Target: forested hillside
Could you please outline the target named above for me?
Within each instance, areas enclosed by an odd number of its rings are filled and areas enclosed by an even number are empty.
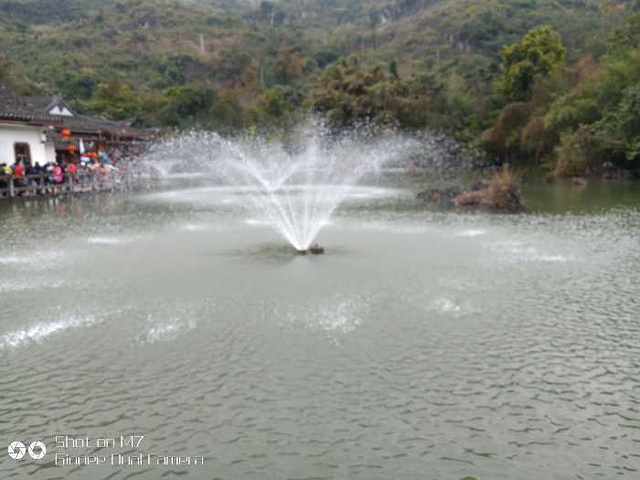
[[[624,24],[640,6],[639,1],[594,0],[185,0],[0,0],[0,80],[11,84],[23,93],[62,93],[78,111],[120,119],[132,119],[137,124],[224,129],[281,126],[293,121],[297,112],[310,109],[325,113],[336,125],[346,125],[363,118],[392,123],[404,128],[445,128],[460,138],[482,145],[492,158],[502,160],[522,157],[554,163],[559,159],[568,173],[583,169],[574,155],[579,143],[587,140],[589,126],[610,117],[621,101],[633,102],[636,94],[623,92],[637,84],[634,72],[619,73],[627,78],[615,98],[601,99],[599,82],[609,82],[615,68],[638,64],[637,24]],[[605,156],[612,161],[638,158],[633,130],[619,146],[609,145]],[[586,114],[572,111],[591,99],[596,103]],[[524,41],[526,33],[543,25],[549,29]],[[550,55],[549,42],[559,50]]]

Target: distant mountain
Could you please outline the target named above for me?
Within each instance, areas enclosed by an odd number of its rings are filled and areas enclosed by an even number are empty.
[[[497,73],[500,47],[519,40],[530,28],[546,23],[561,32],[571,59],[590,51],[598,53],[608,32],[621,22],[626,11],[635,8],[635,3],[609,0],[188,0],[0,0],[0,69],[14,70],[30,80],[18,87],[50,93],[62,92],[79,110],[100,108],[98,103],[90,103],[99,94],[98,85],[107,82],[122,84],[147,103],[161,102],[168,89],[186,87],[217,90],[242,89],[250,97],[249,91],[283,86],[290,90],[297,84],[298,93],[287,92],[287,98],[302,103],[307,80],[338,58],[356,54],[364,63],[389,65],[393,60],[401,76],[418,71],[435,73],[445,79],[455,73],[466,84],[488,85]],[[301,77],[284,81],[278,70],[278,57],[285,51],[292,51],[304,66]]]

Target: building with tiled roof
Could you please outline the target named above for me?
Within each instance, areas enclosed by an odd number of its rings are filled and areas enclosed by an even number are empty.
[[[130,122],[117,122],[98,117],[91,117],[78,114],[68,105],[60,95],[23,97],[16,95],[14,91],[6,85],[0,84],[0,163],[12,164],[19,160],[28,160],[44,164],[65,155],[71,145],[79,148],[80,140],[89,149],[98,147],[126,149],[146,143],[153,133],[132,128]],[[63,137],[61,133],[64,129],[70,131],[72,135]]]

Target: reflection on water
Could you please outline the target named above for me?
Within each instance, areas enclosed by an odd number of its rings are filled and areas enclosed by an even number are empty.
[[[1,478],[154,479],[182,474],[187,478],[398,478],[637,478],[640,473],[640,266],[640,194],[635,185],[606,185],[586,198],[569,185],[527,186],[532,213],[524,215],[463,214],[426,209],[414,199],[418,180],[398,176],[356,192],[360,194],[344,205],[319,237],[328,254],[319,257],[299,256],[261,224],[250,224],[225,191],[169,188],[165,191],[120,197],[110,195],[0,204],[0,266],[0,439],[44,439],[53,454],[56,433],[92,438],[145,434],[144,451],[206,456],[200,469],[71,468],[53,466],[51,456],[44,462],[1,460]],[[568,211],[556,210],[566,200]]]
[[[33,342],[41,342],[51,335],[63,332],[70,329],[88,326],[90,326],[96,323],[95,318],[90,316],[85,318],[77,318],[72,316],[68,318],[63,318],[50,322],[39,322],[31,325],[25,329],[16,330],[0,336],[0,348],[18,347]]]
[[[574,185],[571,180],[558,180],[554,185],[550,186],[538,179],[533,179],[525,184],[524,193],[527,199],[529,208],[540,211],[559,213],[570,211],[575,212],[590,212],[605,211],[617,207],[637,207],[640,196],[640,182],[623,182],[596,180],[589,181],[586,186]]]

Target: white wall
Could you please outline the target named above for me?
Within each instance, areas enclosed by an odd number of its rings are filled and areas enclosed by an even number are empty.
[[[58,106],[56,106],[50,110],[49,113],[51,115],[70,116],[73,116],[73,113],[65,107],[61,108]]]
[[[30,147],[32,163],[39,162],[41,166],[50,161],[55,161],[55,150],[53,144],[50,142],[46,144],[42,143],[42,132],[46,131],[44,127],[15,124],[0,123],[0,163],[14,164],[15,160],[14,143],[28,143]]]

